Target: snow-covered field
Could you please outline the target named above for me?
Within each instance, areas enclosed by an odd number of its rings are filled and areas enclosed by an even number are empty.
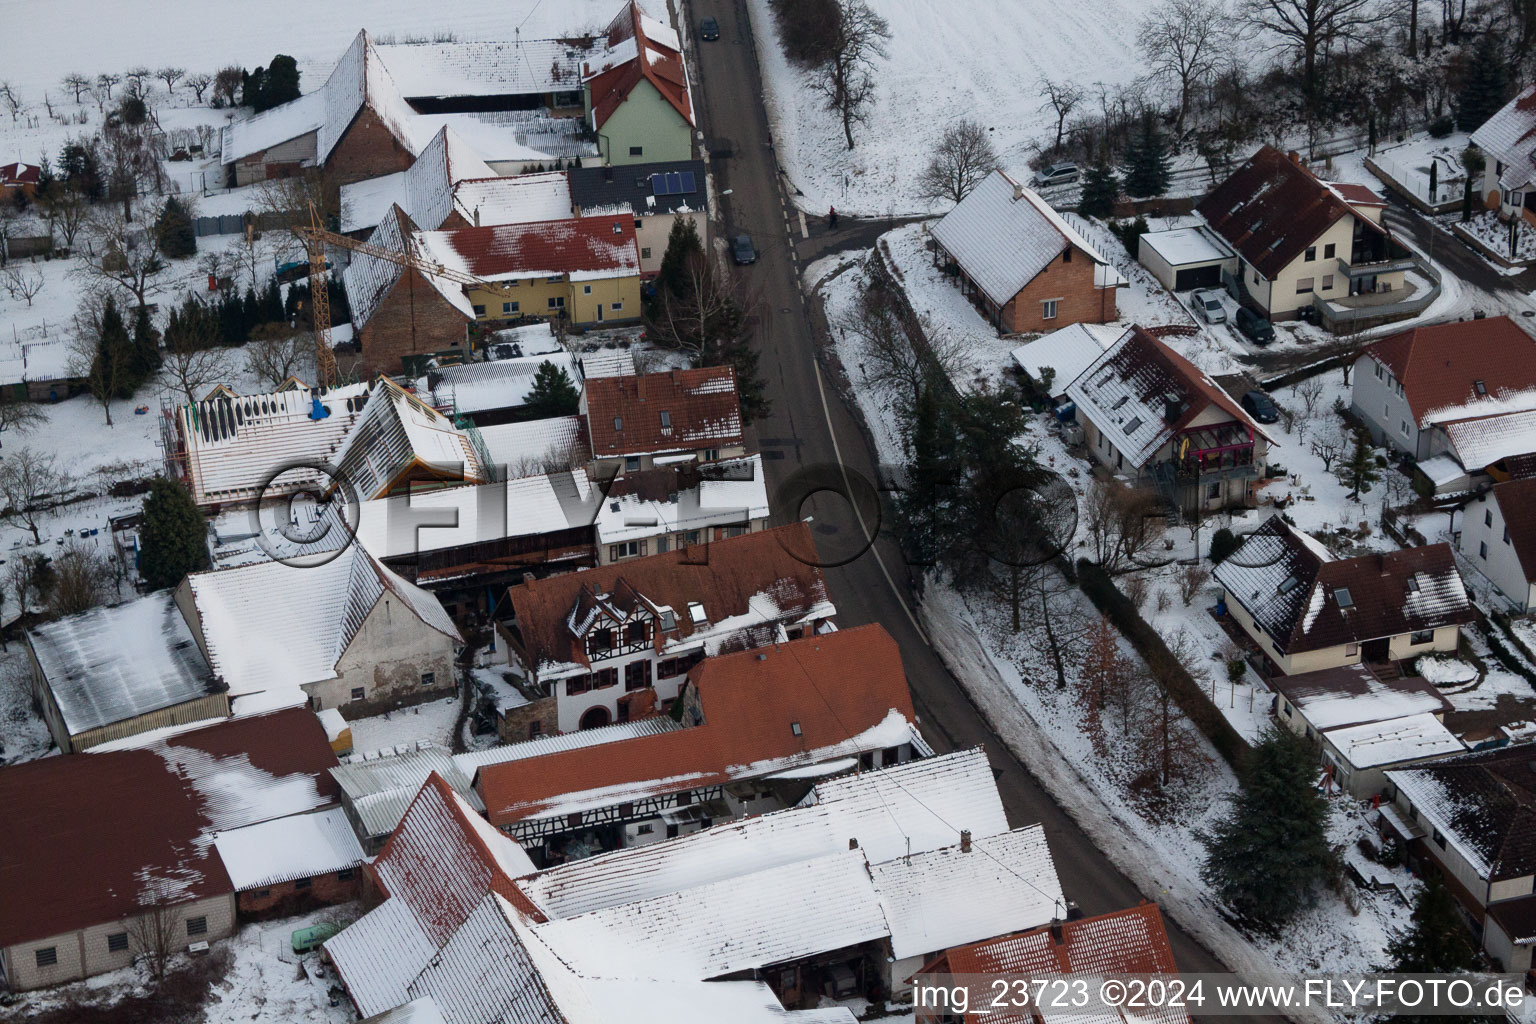
[[[1133,37],[1145,5],[1129,0],[1080,0],[1071,4],[1024,3],[954,3],[943,0],[875,0],[870,6],[890,24],[889,56],[875,61],[876,92],[867,124],[854,126],[856,148],[848,151],[839,120],[812,88],[812,78],[789,64],[780,47],[768,0],[748,0],[779,159],[802,196],[795,201],[806,211],[822,212],[832,205],[851,214],[928,213],[928,204],[914,194],[913,183],[946,126],[969,117],[988,129],[1004,166],[1027,176],[1026,163],[1043,132],[1054,127],[1054,119],[1042,108],[1041,79],[1122,85],[1141,72]]]

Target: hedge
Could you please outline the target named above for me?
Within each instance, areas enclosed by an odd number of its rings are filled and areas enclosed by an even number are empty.
[[[1143,658],[1155,680],[1170,693],[1187,718],[1207,737],[1225,760],[1235,768],[1240,768],[1251,747],[1214,705],[1186,668],[1171,653],[1161,637],[1141,616],[1132,602],[1118,588],[1111,577],[1098,565],[1086,559],[1078,561],[1079,586],[1103,615],[1107,617]]]

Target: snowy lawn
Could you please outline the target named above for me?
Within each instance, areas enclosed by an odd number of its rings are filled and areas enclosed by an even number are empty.
[[[1348,886],[1353,911],[1343,898],[1325,892],[1289,926],[1278,940],[1253,939],[1236,932],[1223,918],[1199,874],[1204,852],[1196,833],[1214,823],[1226,805],[1224,797],[1237,789],[1235,777],[1207,746],[1204,752],[1211,761],[1202,780],[1191,785],[1177,814],[1150,818],[1128,792],[1125,771],[1133,761],[1128,737],[1120,736],[1107,757],[1093,748],[1071,689],[1058,691],[1039,636],[1010,634],[1005,609],[988,600],[979,607],[945,586],[930,584],[921,610],[947,664],[1012,749],[1114,862],[1178,923],[1250,981],[1261,981],[1271,972],[1364,971],[1383,961],[1390,936],[1409,925],[1409,906],[1393,891],[1374,893]],[[1336,798],[1329,834],[1334,842],[1349,846],[1372,831],[1354,802]],[[1414,884],[1405,871],[1375,867],[1375,875],[1391,874],[1394,886],[1409,892]],[[1079,612],[1092,617],[1091,605]]]
[[[1468,233],[1497,253],[1518,263],[1527,264],[1536,260],[1536,229],[1521,221],[1515,237],[1515,248],[1512,255],[1510,249],[1510,225],[1500,220],[1496,212],[1488,211],[1474,215],[1468,222],[1461,222],[1458,217],[1454,222],[1459,230]],[[1477,247],[1469,247],[1502,272],[1510,269],[1489,260]],[[1523,267],[1514,268],[1517,273]]]
[[[848,332],[834,328],[832,334],[834,346],[866,425],[871,432],[882,462],[897,464],[905,461],[903,436],[893,403],[868,382],[864,368],[866,357],[861,340]],[[828,324],[836,324],[838,319],[856,310],[864,273],[862,263],[871,250],[852,250],[819,259],[804,270],[804,283],[809,292],[821,295]]]
[[[40,716],[33,709],[29,660],[24,642],[10,642],[6,652],[0,652],[0,764],[12,764],[35,759],[53,750],[53,740]]]
[[[359,754],[391,749],[401,745],[413,746],[416,742],[425,740],[446,748],[451,747],[453,726],[458,714],[460,699],[454,695],[370,717],[350,720],[354,751]]]
[[[854,126],[855,149],[848,150],[839,120],[814,90],[812,76],[793,67],[783,55],[768,0],[748,0],[779,161],[803,195],[795,201],[806,211],[822,213],[830,206],[859,215],[927,213],[930,205],[915,195],[913,184],[947,125],[969,117],[989,129],[1003,166],[1028,177],[1026,162],[1053,121],[1041,107],[1041,79],[1123,84],[1138,72],[1134,27],[1145,7],[1125,0],[1086,0],[1070,6],[1025,3],[958,4],[937,0],[874,0],[871,6],[890,26],[889,56],[877,60],[872,74],[877,86],[866,124]]]

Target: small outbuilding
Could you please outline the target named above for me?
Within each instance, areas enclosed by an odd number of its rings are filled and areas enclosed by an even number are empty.
[[[1222,272],[1235,273],[1237,266],[1236,252],[1218,236],[1203,224],[1161,231],[1145,232],[1139,237],[1138,260],[1170,291],[1179,291],[1222,286]]]

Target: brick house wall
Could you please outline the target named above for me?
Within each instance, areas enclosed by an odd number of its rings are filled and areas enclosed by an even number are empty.
[[[1069,247],[1007,303],[1000,312],[1001,328],[1005,333],[1027,333],[1051,331],[1076,323],[1106,323],[1114,320],[1117,314],[1114,289],[1099,289],[1094,286],[1095,266],[1094,261],[1080,251]],[[1057,299],[1056,317],[1049,319],[1043,316],[1043,302]]]
[[[401,357],[409,354],[428,353],[466,345],[468,320],[416,271],[407,268],[357,336],[363,365],[368,374],[384,373],[397,374],[402,371]]]
[[[331,905],[357,899],[362,895],[365,873],[360,865],[346,871],[325,873],[310,879],[300,879],[237,893],[237,914],[243,921],[292,916],[320,906]]]
[[[558,701],[552,695],[504,712],[498,722],[498,734],[503,742],[513,743],[558,734]],[[533,728],[535,724],[539,727],[536,733]]]
[[[408,169],[415,158],[395,137],[371,107],[365,106],[332,149],[324,164],[336,186],[344,185]]]

